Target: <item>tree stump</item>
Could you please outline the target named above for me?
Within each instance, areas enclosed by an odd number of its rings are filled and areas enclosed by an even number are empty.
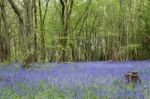
[[[136,84],[141,83],[141,80],[139,76],[139,73],[134,71],[128,71],[128,72],[124,74],[123,81],[124,79],[126,83],[131,83]]]

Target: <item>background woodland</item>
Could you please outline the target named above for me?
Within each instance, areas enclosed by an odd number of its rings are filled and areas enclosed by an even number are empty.
[[[150,58],[150,0],[0,0],[0,58],[2,61],[7,60],[7,61],[14,60],[22,61],[28,58],[32,59],[33,62],[42,61],[88,61],[109,60],[113,59],[120,60],[142,60]]]

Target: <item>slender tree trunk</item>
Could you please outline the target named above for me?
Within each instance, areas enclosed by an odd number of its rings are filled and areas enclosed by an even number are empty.
[[[64,61],[62,62],[66,61],[66,53],[67,41],[69,26],[69,21],[72,10],[73,4],[73,0],[68,1],[70,0],[60,0],[62,7],[62,20],[61,18],[63,27],[63,32],[62,37],[63,37],[61,41],[60,42],[62,46],[62,53],[60,61]]]
[[[41,39],[41,53],[42,55],[41,60],[45,60],[46,56],[46,52],[45,43],[45,20],[48,8],[48,5],[50,0],[48,0],[46,4],[46,8],[43,16],[42,11],[42,7],[41,9],[42,5],[41,7],[41,2],[42,1],[38,0],[39,8],[40,24],[40,29],[41,35],[40,33]]]
[[[44,25],[45,25],[43,21],[42,15],[43,17],[42,13],[41,2],[41,0],[38,0],[39,9],[40,23],[40,30],[41,34],[40,32],[41,42],[41,53],[42,57],[41,55],[41,60],[45,60],[46,55],[45,44],[45,36],[44,38],[45,34]]]
[[[33,0],[33,4],[34,16],[34,54],[37,56],[39,56],[37,54],[37,31],[38,33],[37,28],[38,30],[37,21],[37,7],[36,2],[37,4],[37,0]],[[37,58],[36,56],[35,60],[38,61],[38,57]]]
[[[0,13],[0,61],[3,55],[2,48],[2,46],[3,45],[2,42],[3,42],[2,37],[2,9],[1,9],[3,6],[2,0],[0,2],[0,10],[1,8]]]
[[[27,35],[27,38],[28,48],[30,52],[32,48],[33,49],[32,47],[31,49],[32,45],[33,39],[32,41],[33,33],[33,29],[34,31],[33,26],[33,4],[31,3],[34,3],[30,0],[24,0],[25,10],[26,11],[25,16],[26,14],[25,19],[25,23]]]
[[[27,49],[28,43],[26,42],[29,42],[25,40],[28,40],[27,37],[26,27],[25,26],[23,17],[21,11],[14,2],[13,0],[8,0],[13,10],[17,16],[19,21],[20,32],[19,36],[20,35],[19,39],[20,43],[21,51],[23,52],[29,52],[25,49]],[[24,54],[26,53],[22,53]],[[23,42],[23,43],[22,44],[22,42]]]
[[[9,60],[11,58],[10,45],[9,31],[7,30],[9,30],[9,26],[8,25],[6,12],[5,8],[5,4],[4,0],[2,0],[0,3],[0,7],[2,12],[1,15],[3,23],[4,28],[3,29],[2,33],[4,33],[1,39],[2,39],[1,51],[0,52],[2,55],[3,56],[0,56],[1,57],[2,57],[3,60]]]

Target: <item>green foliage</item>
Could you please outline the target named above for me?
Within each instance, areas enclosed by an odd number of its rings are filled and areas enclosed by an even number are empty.
[[[47,0],[41,2],[41,7],[42,19],[45,14],[45,20],[41,20],[40,15],[40,6],[37,1],[35,6],[33,6],[33,11],[27,14],[27,8],[22,6],[23,2],[18,3],[18,1],[13,0],[15,4],[18,4],[18,8],[21,12],[21,17],[23,18],[23,22],[25,30],[25,35],[27,35],[23,41],[22,37],[21,28],[18,17],[11,6],[9,2],[5,2],[6,15],[7,17],[4,23],[1,15],[0,17],[1,23],[3,23],[0,27],[0,38],[3,39],[6,35],[4,26],[7,20],[9,33],[8,41],[10,41],[10,48],[5,47],[1,46],[0,52],[10,49],[11,53],[11,59],[16,60],[22,60],[25,58],[26,54],[31,53],[36,50],[40,57],[46,57],[42,59],[60,61],[58,60],[62,58],[61,54],[65,49],[66,58],[66,62],[74,59],[79,60],[81,59],[85,61],[88,60],[96,60],[103,59],[107,60],[119,54],[123,58],[130,59],[134,57],[137,59],[142,58],[140,59],[150,58],[149,53],[150,47],[148,46],[150,38],[150,6],[150,1],[148,0],[113,0],[74,0],[73,7],[69,18],[66,23],[67,23],[66,28],[64,28],[63,20],[61,16],[62,14],[62,6],[59,0],[50,0],[50,1],[47,7],[46,4]],[[0,40],[0,45],[5,45],[4,40]],[[32,20],[28,20],[28,14],[33,15],[31,19]],[[67,39],[66,45],[63,45],[63,39]],[[77,56],[75,58],[72,53],[73,53]],[[28,2],[32,2],[35,0],[31,0]],[[46,55],[42,55],[45,51]],[[29,21],[33,21],[30,24]],[[65,33],[65,29],[68,31]]]
[[[143,15],[142,15],[144,20],[149,22],[150,20],[150,16],[149,18],[150,12],[150,8],[149,4],[150,6],[150,1],[148,1],[145,6],[144,12]]]
[[[122,53],[127,54],[131,51],[135,51],[134,50],[139,48],[141,46],[138,44],[129,44],[123,47],[122,48]]]

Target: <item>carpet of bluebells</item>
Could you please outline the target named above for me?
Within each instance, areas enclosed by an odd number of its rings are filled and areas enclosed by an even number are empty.
[[[21,63],[13,62],[10,63],[6,65],[7,64],[0,63],[0,99],[150,99],[150,62],[149,60],[146,60],[142,61],[120,61],[122,62],[117,61],[111,62],[107,61],[93,62],[85,62],[63,63],[36,63],[32,64],[30,68],[26,70],[21,68]],[[139,72],[141,81],[141,84],[137,84],[136,86],[131,83],[130,84],[126,84],[123,79],[124,74],[128,71],[135,71]]]

